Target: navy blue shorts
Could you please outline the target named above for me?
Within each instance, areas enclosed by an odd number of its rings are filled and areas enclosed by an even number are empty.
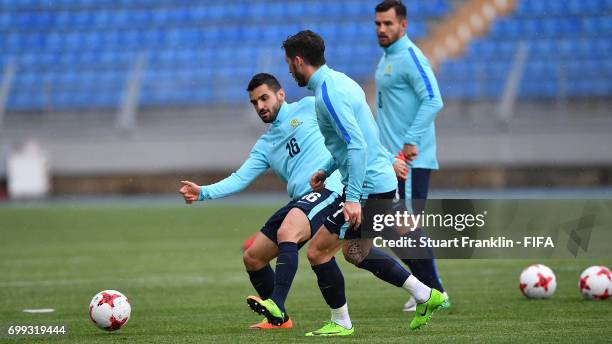
[[[413,212],[418,214],[425,209],[426,200],[428,196],[429,185],[431,169],[415,168],[411,168],[411,202]],[[406,199],[406,181],[398,181],[398,193],[400,199]]]
[[[345,193],[334,202],[332,212],[325,220],[324,225],[330,233],[337,234],[340,239],[356,239],[376,236],[373,230],[373,217],[377,214],[385,214],[390,212],[393,208],[393,200],[396,194],[396,189],[390,192],[375,194],[370,194],[365,202],[362,201],[362,222],[360,227],[353,229],[349,229],[344,219],[343,208],[345,200]]]
[[[306,194],[297,200],[293,200],[273,214],[263,226],[261,232],[277,244],[277,233],[286,216],[293,208],[297,208],[303,211],[310,221],[311,238],[323,224],[324,220],[330,215],[333,210],[333,205],[340,196],[336,193],[326,189],[320,192],[313,192]],[[300,247],[305,243],[303,242]]]

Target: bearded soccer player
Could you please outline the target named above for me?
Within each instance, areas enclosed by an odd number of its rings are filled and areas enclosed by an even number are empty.
[[[380,130],[381,142],[389,152],[389,160],[395,161],[395,153],[400,152],[410,167],[406,179],[398,178],[398,197],[403,200],[411,200],[412,211],[417,214],[423,211],[428,192],[431,171],[438,168],[436,157],[436,144],[434,120],[443,105],[435,76],[426,58],[420,50],[406,35],[406,8],[401,1],[387,0],[378,4],[375,9],[375,22],[378,41],[384,52],[378,64],[375,75],[377,96],[376,101],[376,121]],[[412,259],[408,250],[395,248],[394,251],[409,268],[414,275],[425,284],[444,293],[446,300],[442,308],[451,307],[448,298],[441,284],[431,250],[423,255],[431,259]],[[413,297],[404,306],[404,311],[416,311],[416,304]],[[424,234],[420,228],[409,235],[417,240]]]
[[[283,44],[288,69],[300,87],[306,86],[315,93],[317,120],[327,148],[333,156],[323,168],[311,177],[311,185],[315,191],[320,188],[327,177],[338,169],[342,175],[345,188],[341,198],[334,202],[335,212],[327,218],[310,243],[307,256],[316,275],[321,292],[331,310],[331,321],[318,330],[305,334],[311,336],[351,335],[354,331],[348,312],[343,281],[335,280],[329,265],[334,262],[334,254],[342,247],[345,259],[358,267],[369,271],[379,278],[411,293],[419,303],[419,310],[410,324],[411,329],[416,329],[426,324],[433,312],[445,300],[441,293],[421,283],[383,250],[372,248],[372,240],[367,236],[372,229],[362,225],[362,202],[365,225],[379,211],[392,202],[397,186],[394,170],[379,139],[379,133],[361,87],[347,76],[328,67],[324,55],[325,47],[323,39],[314,32],[306,30],[289,37]]]
[[[180,191],[186,202],[203,201],[224,197],[241,191],[270,167],[287,185],[287,191],[292,200],[285,206],[272,215],[257,235],[253,243],[243,254],[244,263],[251,282],[260,297],[248,296],[247,302],[251,308],[266,316],[265,320],[250,327],[259,329],[292,328],[292,322],[287,313],[284,304],[298,267],[298,249],[313,236],[333,209],[331,205],[343,191],[339,173],[328,179],[325,187],[315,192],[310,188],[309,179],[313,172],[324,167],[331,157],[325,146],[317,124],[313,97],[306,97],[295,103],[286,104],[284,91],[275,77],[262,72],[252,78],[247,89],[252,105],[263,122],[270,124],[269,128],[257,141],[243,165],[229,177],[211,185],[200,186],[190,181],[183,181]],[[275,272],[270,266],[269,262],[277,256]],[[334,278],[343,279],[336,265]],[[266,306],[275,310],[267,313]]]

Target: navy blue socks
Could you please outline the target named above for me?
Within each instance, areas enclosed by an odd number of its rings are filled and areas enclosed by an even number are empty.
[[[317,283],[326,302],[331,309],[338,309],[346,304],[345,289],[345,285],[343,276],[334,258],[333,258],[328,262],[313,266],[311,266],[317,277]]]
[[[281,310],[285,313],[285,301],[287,297],[298,267],[298,247],[297,243],[291,242],[282,242],[278,244],[279,250],[277,259],[275,273],[276,271],[276,278],[274,286],[274,290],[271,296],[271,298]]]
[[[378,248],[372,247],[368,255],[357,267],[367,270],[371,272],[380,279],[398,287],[402,287],[404,283],[411,274],[405,269],[393,258],[384,251]]]
[[[275,278],[275,274],[269,264],[263,268],[259,270],[255,271],[246,271],[249,275],[250,280],[254,288],[257,292],[261,299],[266,299],[270,298],[274,289]]]

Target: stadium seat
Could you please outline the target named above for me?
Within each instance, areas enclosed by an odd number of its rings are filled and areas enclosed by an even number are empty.
[[[579,0],[556,1],[522,0],[517,3],[516,11],[512,15],[496,20],[488,35],[471,43],[464,56],[444,63],[440,70],[439,77],[441,84],[448,83],[448,96],[455,99],[473,100],[475,96],[496,99],[501,93],[496,91],[507,77],[520,41],[528,44],[528,58],[519,92],[519,97],[533,99],[547,99],[559,97],[579,97],[608,96],[612,95],[612,81],[608,76],[612,74],[612,63],[608,62],[612,54],[612,14],[612,1],[606,0],[583,1]],[[455,85],[463,85],[467,82],[478,86],[479,91],[475,92],[467,87],[460,91]],[[474,65],[486,66],[486,79],[474,70]]]
[[[334,68],[345,71],[359,81],[369,80],[382,50],[377,46],[372,19],[372,2],[364,0],[315,1],[295,0],[288,6],[285,1],[239,0],[222,3],[207,1],[195,3],[160,0],[58,0],[41,2],[33,0],[0,0],[0,45],[3,51],[0,63],[14,56],[18,63],[18,74],[8,102],[8,110],[71,109],[118,106],[122,90],[138,55],[146,52],[148,59],[143,78],[141,106],[155,106],[203,104],[215,101],[234,103],[244,103],[244,85],[252,74],[263,67],[278,74],[285,85],[298,95],[306,94],[305,90],[294,85],[282,60],[281,42],[289,35],[301,29],[310,28],[322,34],[328,43],[329,56]],[[446,15],[450,9],[449,0],[407,0],[410,36],[416,40],[427,33],[427,21]],[[212,86],[214,82],[222,83],[224,90]],[[609,24],[590,23],[595,29]]]

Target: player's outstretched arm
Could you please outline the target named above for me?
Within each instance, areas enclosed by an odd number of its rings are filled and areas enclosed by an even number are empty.
[[[238,170],[226,178],[216,183],[210,185],[200,186],[194,183],[186,181],[180,182],[184,184],[179,191],[183,196],[188,204],[194,201],[203,201],[207,199],[215,199],[225,197],[239,192],[246,188],[251,183],[260,175],[269,168],[266,156],[256,143],[248,158]],[[197,196],[194,200],[194,194],[197,187]],[[187,182],[192,184],[185,184]]]

